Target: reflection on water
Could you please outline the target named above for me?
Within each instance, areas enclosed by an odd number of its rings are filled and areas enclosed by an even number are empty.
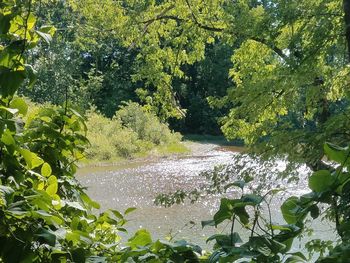
[[[219,164],[230,164],[236,149],[224,148],[214,148],[208,146],[209,150],[190,156],[175,157],[147,162],[140,162],[134,161],[122,166],[90,167],[83,168],[79,170],[78,178],[84,186],[88,186],[88,192],[92,198],[101,204],[101,211],[110,208],[122,211],[129,207],[137,207],[138,209],[128,216],[129,220],[127,227],[131,234],[139,228],[147,228],[152,233],[154,238],[163,238],[170,233],[180,239],[184,238],[204,247],[208,247],[205,243],[206,238],[215,233],[223,231],[228,232],[230,227],[217,229],[210,227],[202,229],[200,222],[211,218],[218,208],[220,198],[216,196],[209,196],[195,204],[188,204],[176,205],[170,208],[156,207],[153,203],[155,196],[159,193],[173,192],[179,189],[185,189],[190,190],[200,186],[205,179],[199,173],[208,170]],[[318,222],[316,235],[332,237],[333,233],[326,230],[330,228],[325,222]],[[276,200],[272,207],[273,219],[275,223],[283,223],[279,210],[281,200]],[[246,231],[236,229],[244,239]],[[303,193],[304,189],[299,189],[299,194]]]

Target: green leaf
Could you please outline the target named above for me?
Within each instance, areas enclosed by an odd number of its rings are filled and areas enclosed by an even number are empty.
[[[282,204],[281,209],[283,216],[285,220],[288,224],[294,224],[299,220],[300,216],[300,212],[302,208],[300,207],[299,203],[299,199],[296,197],[290,197]]]
[[[325,143],[324,145],[324,149],[325,153],[329,159],[334,161],[340,164],[342,164],[345,162],[348,155],[348,151],[349,151],[348,147],[345,148],[337,146],[337,145],[329,143]]]
[[[208,220],[206,221],[201,221],[202,228],[204,228],[206,226],[215,226],[215,220]]]
[[[128,244],[132,249],[136,249],[134,248],[145,246],[151,243],[152,243],[151,235],[150,234],[147,230],[143,229],[141,229],[137,231],[133,237],[128,240]]]
[[[306,194],[305,194],[301,196],[300,195],[300,200],[301,204],[305,204],[310,203],[313,201],[317,201],[319,196],[319,194],[315,192],[310,192]]]
[[[41,29],[37,30],[42,33],[44,33],[50,35],[50,36],[52,39],[52,35],[53,37],[56,31],[56,28],[54,26],[46,25],[39,28]]]
[[[49,177],[51,175],[52,171],[51,166],[47,163],[46,162],[42,165],[41,170],[41,175],[43,175],[45,177]]]
[[[123,216],[119,211],[115,210],[110,210],[114,215],[115,217],[119,219],[123,219],[124,217]]]
[[[124,211],[125,216],[126,215],[136,210],[138,208],[132,207],[128,208]]]
[[[0,16],[0,36],[1,34],[5,35],[8,31],[10,27],[10,22],[12,17],[11,14],[9,14],[5,15],[1,13]]]
[[[1,185],[0,186],[0,208],[3,205],[7,205],[7,200],[9,196],[15,192],[12,188],[7,186]]]
[[[49,44],[52,42],[52,36],[50,34],[42,32],[38,30],[34,31],[44,40],[45,40],[46,43]]]
[[[92,205],[90,206],[96,209],[100,209],[100,204],[94,201],[91,201],[90,205]]]
[[[33,169],[43,164],[44,162],[41,158],[34,153],[26,149],[20,149],[20,152],[23,157],[25,160],[29,169]]]
[[[47,230],[47,229],[40,227],[42,228],[39,228],[35,235],[36,236],[41,238],[43,242],[40,243],[45,243],[51,246],[55,246],[56,240],[56,236],[51,230]]]
[[[36,21],[36,18],[31,12],[27,18],[27,28],[28,30],[32,29],[35,25]]]
[[[11,108],[18,109],[18,112],[23,115],[26,115],[28,110],[28,107],[26,102],[21,98],[16,98],[11,101],[10,106]]]
[[[333,184],[335,180],[334,178],[328,170],[321,170],[314,173],[310,176],[308,186],[309,184],[310,189],[314,191],[315,192],[324,192],[332,189],[329,188],[333,185]]]
[[[8,69],[2,68],[0,68],[0,96],[1,94],[4,98],[5,97],[13,96],[23,82],[26,76],[25,72],[24,70],[20,70],[14,71]]]
[[[254,236],[249,238],[249,242],[252,248],[257,251],[261,253],[263,255],[267,257],[271,255],[272,252],[271,247],[271,241],[264,237],[256,237]]]
[[[244,182],[246,181],[242,181],[243,180],[239,181],[236,181],[225,186],[225,190],[226,190],[231,187],[234,186],[238,187],[243,190],[244,187],[246,183]]]
[[[10,131],[8,129],[4,131],[2,135],[1,140],[4,144],[9,146],[10,145],[15,145],[16,143]]]
[[[53,183],[49,185],[46,189],[46,193],[51,196],[55,195],[57,192],[58,188],[58,184],[57,183]]]
[[[243,242],[240,237],[238,233],[235,232],[229,235],[219,234],[212,235],[206,240],[206,244],[207,243],[213,240],[217,240],[215,241],[221,246],[232,246],[237,243],[241,243]]]
[[[284,262],[287,263],[300,263],[307,262],[307,258],[300,252],[290,253],[291,256],[287,258],[288,259]]]
[[[255,194],[247,194],[245,195],[241,198],[243,202],[246,202],[254,205],[258,205],[263,201],[263,197]]]
[[[6,211],[8,213],[15,217],[20,219],[25,217],[31,214],[30,213],[29,211],[20,210],[20,208],[13,208],[15,209],[10,209]]]
[[[287,225],[271,225],[271,229],[275,230],[284,231],[292,231],[292,229]]]
[[[33,169],[43,164],[44,162],[37,154],[33,153],[31,153],[32,157],[31,165],[32,163],[31,169]]]
[[[86,211],[86,210],[80,203],[76,202],[65,201],[66,205],[69,207],[82,211]]]
[[[28,167],[31,168],[31,164],[32,156],[30,151],[26,149],[21,149],[20,152],[22,156],[27,164]]]
[[[318,218],[319,214],[320,216],[320,211],[317,205],[315,204],[311,206],[310,205],[309,209],[311,217],[314,219]]]
[[[36,71],[34,69],[31,65],[25,64],[26,74],[27,78],[29,79],[28,88],[29,89],[31,89],[34,85],[37,79]]]
[[[14,193],[14,189],[12,189],[12,188],[8,186],[0,185],[0,193],[7,196],[8,195],[12,195],[10,194]]]
[[[247,225],[249,222],[249,215],[246,210],[245,207],[235,207],[234,210],[234,214],[238,217],[242,224]]]
[[[92,207],[96,209],[99,209],[100,207],[100,205],[96,202],[91,200],[91,199],[87,194],[83,193],[80,196],[81,199],[87,206]]]
[[[225,220],[230,219],[232,218],[233,214],[233,205],[232,200],[226,198],[222,198],[220,202],[220,205],[219,210],[214,216],[215,226],[219,225],[219,224]]]
[[[238,216],[240,220],[243,224],[245,224],[249,223],[249,215],[246,211],[245,207],[251,205],[249,206],[254,206],[260,202],[261,202],[261,197],[260,197],[256,195],[246,195],[245,200],[244,198],[240,199],[236,199],[230,200],[232,199],[223,198],[221,199],[219,211],[214,215],[215,226],[228,219],[231,220],[233,216],[234,215]]]
[[[71,241],[76,244],[77,243],[80,241],[80,234],[75,231],[67,231],[65,237],[66,240]]]
[[[57,184],[58,182],[57,177],[53,175],[48,178],[48,182],[49,186],[51,184]]]
[[[18,109],[10,108],[2,106],[0,106],[0,109],[9,113],[13,115],[17,113],[18,113]]]

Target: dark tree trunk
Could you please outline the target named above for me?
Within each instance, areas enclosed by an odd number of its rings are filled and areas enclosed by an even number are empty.
[[[350,62],[350,0],[343,0],[344,20],[345,18],[346,39],[348,50],[348,59]]]

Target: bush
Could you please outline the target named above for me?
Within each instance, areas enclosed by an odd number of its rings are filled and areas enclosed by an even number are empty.
[[[167,124],[161,123],[157,117],[151,113],[146,111],[138,104],[134,102],[127,102],[116,112],[115,119],[119,120],[124,126],[132,129],[138,135],[139,139],[146,141],[151,142],[156,145],[167,144],[173,142],[177,142],[182,139],[180,134],[171,132]]]
[[[115,160],[119,158],[131,158],[144,153],[159,146],[169,149],[169,153],[175,145],[179,145],[181,138],[180,133],[173,133],[166,124],[160,122],[156,116],[144,110],[139,104],[132,102],[128,102],[120,108],[112,119],[105,117],[99,113],[93,108],[86,113],[88,131],[87,136],[91,144],[87,151],[87,158],[90,159],[100,161]],[[164,155],[164,149],[160,152]],[[166,147],[171,145],[173,147]]]
[[[116,151],[117,155],[126,158],[132,157],[135,154],[141,150],[141,145],[137,135],[134,131],[128,128],[123,128],[111,137],[111,140],[113,144],[113,146]]]

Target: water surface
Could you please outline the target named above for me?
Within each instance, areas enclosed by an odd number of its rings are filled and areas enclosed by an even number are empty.
[[[92,198],[101,204],[101,211],[111,208],[122,212],[129,207],[137,207],[137,210],[128,216],[130,220],[126,226],[131,234],[140,228],[146,228],[151,232],[154,238],[164,238],[170,235],[178,239],[186,239],[207,248],[205,241],[211,234],[229,231],[230,226],[223,226],[217,229],[210,227],[202,229],[200,221],[211,219],[219,207],[220,196],[209,196],[194,204],[187,203],[167,208],[154,206],[153,200],[158,193],[174,192],[179,189],[191,190],[202,185],[205,180],[199,173],[212,169],[217,165],[226,164],[231,164],[234,156],[240,148],[232,147],[216,147],[210,144],[197,145],[195,151],[190,156],[179,156],[143,161],[130,161],[119,165],[81,168],[78,173],[78,178],[84,186],[88,187],[88,192]],[[330,224],[318,221],[314,237],[334,237],[334,233],[330,231]],[[278,223],[284,223],[279,210],[282,198],[278,199],[272,203],[273,222]],[[294,194],[301,194],[307,191],[303,184],[295,185],[290,191]],[[236,226],[236,231],[240,232],[243,238],[249,234],[245,231]],[[294,246],[302,246],[302,242]]]

